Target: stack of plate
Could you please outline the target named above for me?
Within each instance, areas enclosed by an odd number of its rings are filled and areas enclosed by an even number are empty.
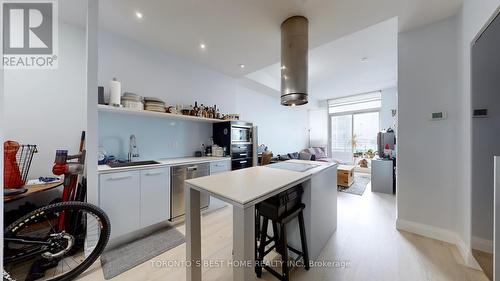
[[[121,100],[122,105],[126,108],[129,108],[137,110],[142,110],[144,109],[144,105],[142,101],[142,97],[138,95],[133,93],[125,92],[122,97]]]
[[[144,97],[145,106],[145,110],[157,112],[166,112],[165,103],[165,102],[158,98],[152,97]]]

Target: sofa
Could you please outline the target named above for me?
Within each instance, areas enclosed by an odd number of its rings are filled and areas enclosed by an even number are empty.
[[[344,164],[338,159],[332,158],[327,156],[327,154],[324,147],[312,147],[310,148],[306,148],[299,152],[300,158],[300,159],[304,160],[308,160],[324,162],[333,162],[339,164]],[[307,159],[307,157],[309,154],[311,158]]]
[[[299,152],[295,152],[289,153],[283,155],[279,155],[273,159],[274,162],[283,161],[294,159],[305,160],[317,161],[326,162],[333,162],[339,164],[345,164],[344,161],[334,158],[328,157],[326,153],[325,148],[321,147],[313,147],[304,149]]]

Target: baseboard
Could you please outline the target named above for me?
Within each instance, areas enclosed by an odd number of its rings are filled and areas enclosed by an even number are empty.
[[[493,252],[493,241],[491,240],[484,239],[479,237],[473,236],[471,239],[471,248],[477,250],[488,253],[492,254]]]
[[[438,240],[452,244],[456,245],[464,261],[466,266],[478,270],[482,270],[481,268],[473,256],[471,251],[465,242],[461,239],[459,235],[453,231],[446,229],[434,226],[419,223],[400,219],[397,219],[396,224],[397,229],[409,232],[427,237],[433,239]]]

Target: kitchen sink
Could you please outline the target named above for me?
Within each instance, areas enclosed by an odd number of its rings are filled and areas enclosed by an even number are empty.
[[[147,161],[139,161],[118,163],[111,163],[107,165],[112,168],[127,167],[138,166],[147,165],[160,164],[160,163],[156,161],[149,160]]]

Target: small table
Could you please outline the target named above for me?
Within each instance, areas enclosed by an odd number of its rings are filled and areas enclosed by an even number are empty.
[[[26,185],[22,187],[27,189],[28,190],[24,193],[15,195],[5,196],[4,197],[4,203],[7,203],[15,201],[29,196],[38,193],[52,189],[61,186],[63,183],[63,181],[54,181],[56,182],[44,183],[46,184]]]
[[[337,169],[337,185],[343,187],[347,188],[349,187],[353,184],[354,180],[354,170],[355,166],[347,165],[339,165]]]

